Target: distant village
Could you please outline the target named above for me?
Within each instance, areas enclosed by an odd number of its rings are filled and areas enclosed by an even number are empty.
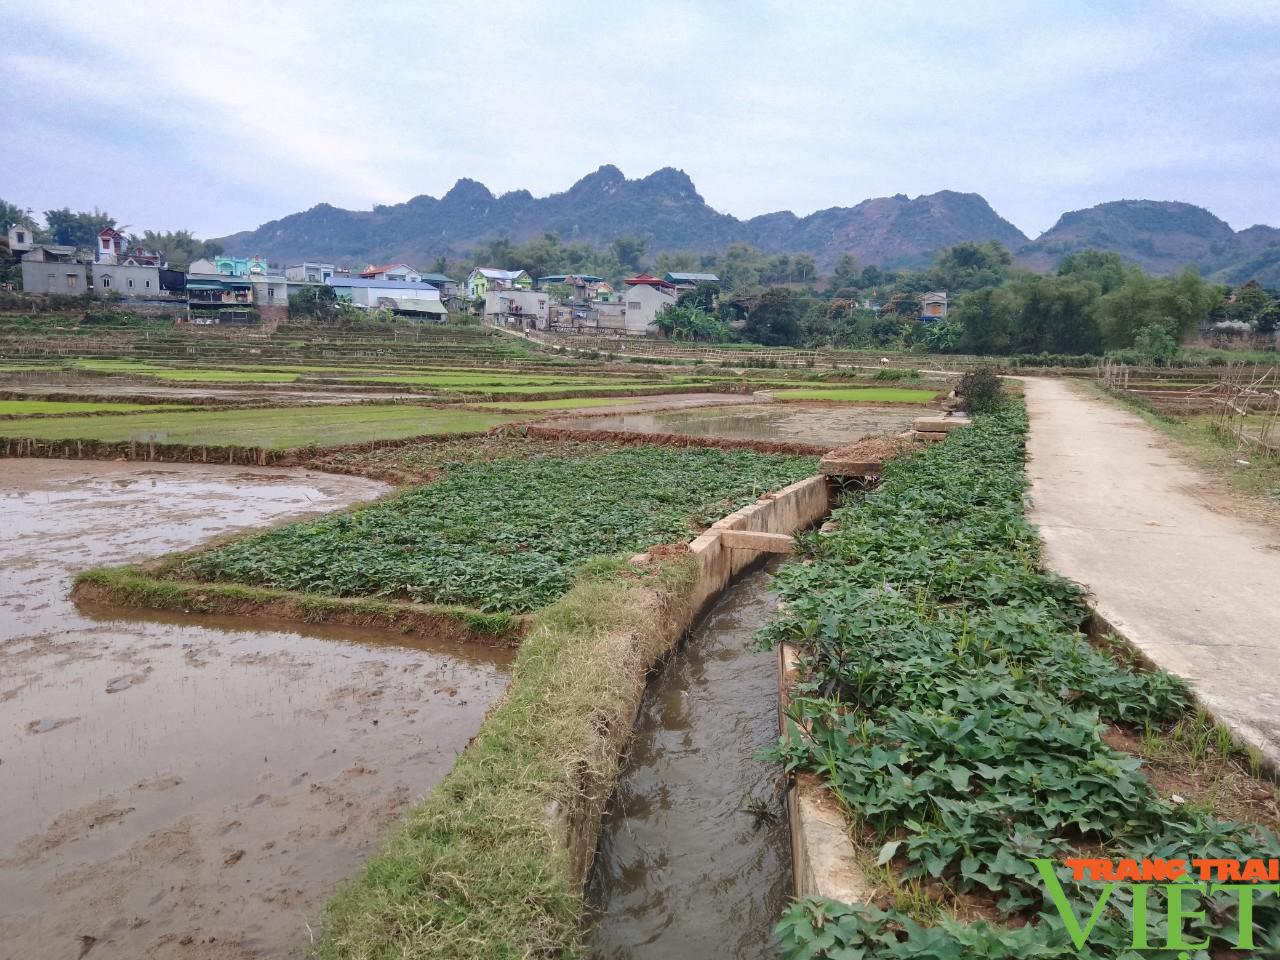
[[[318,261],[303,261],[278,267],[259,257],[218,256],[194,260],[186,271],[169,269],[159,253],[134,245],[124,233],[108,225],[99,232],[94,251],[38,242],[30,228],[19,223],[8,230],[9,255],[20,259],[23,292],[39,295],[90,296],[123,303],[136,312],[176,314],[197,325],[276,323],[288,319],[290,299],[311,288],[331,288],[337,298],[372,314],[391,315],[415,322],[444,323],[452,316],[475,316],[492,325],[514,329],[644,336],[660,333],[656,320],[664,309],[676,306],[682,292],[700,290],[714,301],[719,300],[720,279],[715,273],[671,272],[659,277],[643,272],[624,280],[619,290],[600,276],[566,274],[532,277],[526,271],[477,266],[464,279],[420,271],[405,263],[371,264],[359,270]],[[945,318],[947,310],[947,293],[939,291],[920,296],[921,319]],[[874,310],[880,305],[868,301],[860,306]]]

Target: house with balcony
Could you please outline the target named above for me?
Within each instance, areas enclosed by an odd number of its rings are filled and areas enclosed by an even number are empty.
[[[490,290],[530,290],[533,285],[532,278],[525,270],[513,271],[482,267],[473,269],[467,279],[467,296],[472,299],[484,297]]]
[[[485,293],[484,320],[492,325],[527,330],[546,330],[549,326],[551,296],[545,291],[537,291],[514,288],[502,289],[490,289]]]
[[[285,266],[285,278],[289,281],[297,283],[327,283],[328,279],[336,275],[335,265],[329,263],[313,262],[304,261],[298,264]]]
[[[259,316],[255,309],[253,284],[248,276],[238,277],[216,272],[189,272],[186,276],[186,287],[189,319],[196,324],[246,323],[255,321]],[[202,265],[211,261],[196,261]]]

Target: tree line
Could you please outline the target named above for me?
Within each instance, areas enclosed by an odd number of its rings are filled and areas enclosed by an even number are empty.
[[[117,220],[104,211],[73,211],[68,207],[43,211],[43,223],[38,222],[32,210],[0,199],[0,231],[6,233],[14,225],[25,225],[31,230],[33,239],[38,243],[89,249],[96,249],[98,236],[105,227],[119,228]],[[225,251],[219,242],[199,239],[188,230],[166,231],[145,230],[141,233],[128,233],[129,244],[157,253],[174,270],[186,270],[193,260],[217,256]]]

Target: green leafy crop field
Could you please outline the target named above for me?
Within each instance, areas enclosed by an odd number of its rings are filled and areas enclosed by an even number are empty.
[[[221,411],[178,411],[122,417],[73,417],[0,423],[0,436],[54,440],[135,441],[218,447],[226,445],[280,449],[313,445],[325,447],[372,440],[428,435],[483,431],[514,418],[499,414],[465,410],[444,410],[404,404],[321,406]]]
[[[221,580],[340,596],[383,595],[418,601],[467,605],[487,611],[524,612],[543,606],[565,593],[579,567],[591,557],[636,551],[660,542],[686,539],[698,528],[766,492],[814,473],[816,459],[724,450],[633,447],[585,457],[506,458],[462,467],[439,481],[364,510],[284,527],[198,556],[182,565],[176,575],[205,580]]]
[[[838,530],[807,541],[808,562],[786,565],[777,580],[784,613],[765,631],[771,640],[793,643],[801,652],[802,683],[793,704],[793,721],[776,754],[789,766],[817,773],[858,820],[860,835],[881,845],[878,860],[901,885],[917,884],[981,902],[991,914],[1013,923],[960,924],[931,900],[933,927],[909,912],[811,899],[794,905],[778,929],[784,958],[1005,958],[1132,957],[1130,921],[1137,911],[1129,892],[1098,902],[1101,891],[1058,871],[1075,916],[1095,919],[1086,952],[1073,944],[1031,859],[1057,863],[1065,856],[1266,858],[1280,856],[1280,841],[1264,827],[1230,823],[1190,804],[1171,803],[1154,790],[1137,758],[1114,749],[1103,739],[1104,723],[1136,731],[1161,730],[1187,713],[1190,699],[1181,681],[1161,671],[1141,672],[1089,643],[1079,628],[1089,612],[1077,586],[1041,569],[1039,534],[1024,518],[1026,413],[1011,405],[906,460],[889,463],[880,489],[833,514]],[[1215,941],[1214,956],[1227,956],[1242,917],[1234,896],[1207,896],[1189,925],[1189,940]],[[1269,957],[1280,945],[1280,904],[1272,897],[1253,906],[1251,930]],[[1151,912],[1163,917],[1163,893],[1151,893]]]

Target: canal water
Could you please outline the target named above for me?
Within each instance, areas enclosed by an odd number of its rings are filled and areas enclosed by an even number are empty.
[[[777,654],[756,650],[753,637],[777,609],[768,569],[757,569],[738,580],[721,597],[650,684],[636,726],[635,739],[605,820],[588,892],[595,915],[592,955],[598,960],[759,960],[774,956],[770,933],[785,907],[792,887],[789,841],[781,795],[774,789],[781,769],[753,758],[756,751],[777,741]]]
[[[570,429],[606,430],[780,442],[799,442],[837,446],[852,443],[870,434],[901,432],[909,427],[921,410],[905,407],[877,407],[851,404],[846,406],[810,406],[788,403],[756,403],[756,404],[614,414],[605,416],[561,418],[554,421],[555,426]]]
[[[296,470],[199,465],[0,459],[0,866],[0,958],[204,960],[295,956],[303,952],[317,913],[337,883],[356,872],[388,825],[446,774],[506,684],[511,653],[473,645],[390,641],[386,633],[341,627],[76,606],[67,597],[74,573],[96,564],[140,561],[241,530],[368,500],[390,488],[367,480]]]

